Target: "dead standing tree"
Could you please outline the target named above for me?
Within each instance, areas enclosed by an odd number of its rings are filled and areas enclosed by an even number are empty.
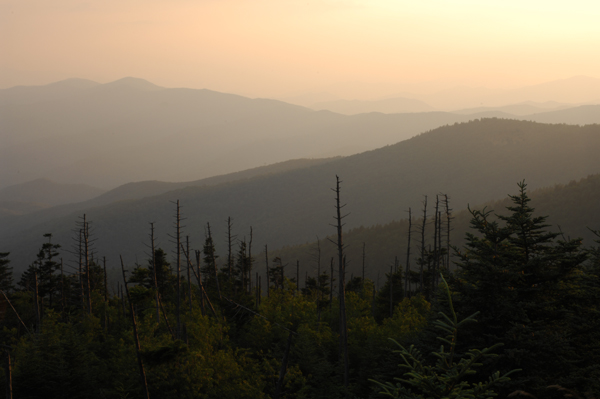
[[[158,281],[156,259],[156,254],[154,232],[154,223],[150,222],[151,229],[150,234],[151,246],[150,244],[151,252],[152,256],[151,257],[153,273],[153,282],[155,291],[156,317],[157,323],[160,323],[160,307],[159,296]]]
[[[330,240],[337,246],[339,270],[339,293],[340,323],[340,349],[341,361],[344,366],[344,386],[347,392],[349,381],[349,362],[348,355],[347,332],[346,314],[345,293],[345,261],[343,240],[342,229],[344,225],[341,221],[350,214],[342,215],[340,210],[347,205],[340,205],[340,179],[336,174],[336,188],[331,190],[336,193],[335,200],[336,216],[334,217],[336,224],[332,226],[337,228],[337,243]]]
[[[450,234],[452,230],[451,227],[451,220],[455,218],[451,214],[452,210],[449,206],[449,198],[446,193],[443,200],[445,209],[447,227],[446,228],[446,262],[445,266],[447,271],[451,270],[450,269]]]
[[[208,261],[210,264],[210,268],[214,275],[217,292],[220,301],[222,297],[219,281],[218,271],[217,269],[215,252],[214,248],[214,244],[211,232],[210,223],[207,223],[207,234],[205,246],[204,251],[206,256],[209,258]]]
[[[140,379],[143,387],[144,393],[145,398],[149,399],[149,395],[148,386],[143,363],[141,355],[141,350],[135,315],[134,307],[130,297],[125,271],[122,255],[120,258],[123,278],[127,297],[127,299],[130,305],[131,318],[133,329],[134,337],[136,348],[136,352],[140,374]]]
[[[174,226],[176,230],[175,236],[168,236],[176,241],[172,242],[176,245],[176,260],[177,274],[176,297],[176,328],[175,333],[176,339],[180,339],[182,331],[181,320],[181,228],[182,230],[181,222],[186,219],[181,219],[181,212],[180,201],[172,202],[172,203],[176,204],[176,210]]]
[[[410,259],[411,239],[412,217],[411,213],[411,209],[410,207],[408,211],[409,215],[409,221],[408,236],[407,249],[406,264],[405,279],[404,296],[407,297],[410,287],[409,283],[410,279]]]
[[[419,274],[420,284],[420,292],[424,295],[424,269],[423,271],[425,260],[425,233],[427,217],[427,196],[425,196],[423,204],[423,217],[421,231],[421,250],[420,257],[421,255],[420,264]]]

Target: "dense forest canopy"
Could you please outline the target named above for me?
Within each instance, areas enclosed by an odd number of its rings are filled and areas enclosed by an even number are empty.
[[[200,250],[192,251],[182,236],[173,235],[178,244],[174,262],[155,242],[152,227],[149,241],[150,255],[140,262],[121,262],[122,280],[111,288],[108,284],[104,259],[93,256],[88,219],[79,222],[78,270],[66,272],[60,258],[65,250],[47,233],[35,260],[21,276],[13,276],[9,253],[0,253],[0,287],[2,291],[2,343],[10,359],[3,367],[15,397],[202,397],[293,398],[378,397],[383,390],[397,397],[488,397],[522,391],[528,394],[560,397],[566,388],[582,392],[598,392],[600,351],[598,305],[600,290],[600,251],[596,245],[583,246],[581,238],[567,238],[535,210],[525,183],[519,183],[517,193],[507,198],[505,210],[497,215],[487,208],[470,209],[470,226],[460,246],[452,246],[454,264],[451,268],[445,246],[437,245],[418,256],[412,268],[397,259],[378,288],[371,279],[347,275],[341,233],[336,261],[319,261],[319,271],[301,276],[297,265],[285,264],[278,255],[261,262],[250,235],[219,256],[210,228]],[[264,266],[270,271],[264,279],[255,272]],[[440,350],[438,336],[450,346]],[[440,223],[434,236],[441,241]],[[393,352],[399,346],[402,357]]]

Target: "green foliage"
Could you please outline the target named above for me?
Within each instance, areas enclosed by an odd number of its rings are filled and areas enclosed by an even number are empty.
[[[505,372],[519,366],[525,370],[513,384],[513,388],[528,386],[530,391],[537,392],[545,386],[554,383],[568,383],[569,377],[584,354],[577,354],[573,346],[573,333],[578,281],[587,255],[581,247],[581,239],[567,240],[559,239],[560,234],[547,232],[546,217],[535,216],[524,183],[519,183],[519,194],[510,196],[509,215],[501,215],[494,219],[490,211],[472,211],[472,226],[476,233],[467,233],[467,244],[463,251],[458,252],[460,270],[452,280],[452,288],[457,294],[456,306],[459,312],[467,314],[482,310],[481,323],[467,330],[470,341],[486,347],[500,341],[505,343],[501,356],[486,366],[488,371],[493,367]]]
[[[418,399],[441,398],[489,399],[497,396],[494,387],[510,380],[509,375],[518,370],[514,370],[502,375],[498,372],[491,374],[488,378],[473,380],[472,376],[477,373],[475,369],[482,366],[482,362],[487,358],[498,356],[490,352],[503,344],[498,343],[485,349],[470,349],[462,356],[457,353],[458,328],[465,324],[475,322],[476,313],[459,321],[453,307],[449,288],[446,283],[446,289],[448,294],[451,312],[450,317],[443,312],[439,313],[440,319],[435,320],[434,325],[448,335],[437,338],[443,343],[438,351],[431,353],[437,359],[434,364],[428,365],[423,355],[412,345],[407,348],[394,341],[401,348],[395,352],[400,354],[404,363],[399,366],[407,370],[402,378],[395,378],[398,383],[394,384],[390,382],[384,383],[374,381],[383,389],[382,393],[395,398]]]

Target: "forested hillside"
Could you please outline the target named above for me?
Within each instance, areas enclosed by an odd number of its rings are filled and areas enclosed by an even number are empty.
[[[580,180],[539,189],[530,192],[531,206],[535,208],[537,214],[548,215],[549,230],[563,234],[565,238],[582,238],[584,245],[592,245],[597,236],[591,231],[600,229],[600,209],[596,201],[600,196],[600,175],[596,174]],[[347,272],[354,276],[362,276],[364,250],[365,275],[379,287],[385,283],[385,274],[397,259],[402,264],[406,265],[409,227],[408,208],[401,219],[383,225],[363,226],[349,230],[345,235],[346,254],[348,261]],[[334,238],[332,228],[327,237],[321,237],[320,241],[270,251],[270,258],[278,257],[288,264],[292,274],[296,260],[301,266],[301,275],[315,273],[317,266],[317,255],[320,251],[321,261],[326,263],[336,256],[336,248],[329,240]],[[446,214],[445,195],[438,195],[439,209],[441,213],[441,234],[442,248],[446,251],[448,240],[448,218],[450,218],[450,247],[462,247],[465,243],[465,235],[471,227],[470,222],[472,216],[469,210],[465,209],[458,211],[452,210],[452,198],[449,199],[450,214]],[[418,269],[418,260],[421,256],[421,247],[424,207],[422,203],[419,207],[411,209],[412,216],[410,265],[413,271]],[[435,210],[436,195],[428,197],[427,216],[424,235],[426,252],[430,252],[434,245],[435,231]],[[491,211],[493,215],[506,215],[510,200],[506,198],[501,200],[469,205],[472,210]],[[454,251],[450,249],[451,259],[455,260]],[[454,269],[452,261],[450,267]]]
[[[155,222],[158,243],[168,248],[175,210],[174,201],[179,200],[185,222],[184,236],[189,234],[192,248],[198,248],[204,239],[206,224],[210,222],[219,249],[226,241],[226,219],[233,218],[233,233],[239,239],[247,238],[252,226],[255,245],[261,247],[267,243],[272,250],[282,246],[313,242],[316,236],[323,237],[332,233],[329,224],[332,213],[329,201],[335,174],[343,179],[344,197],[350,216],[345,220],[347,228],[384,224],[405,218],[409,207],[417,213],[424,195],[428,195],[431,202],[437,193],[449,194],[451,207],[456,211],[465,209],[468,203],[477,204],[503,197],[514,188],[515,182],[526,180],[531,189],[566,183],[600,171],[600,159],[596,156],[600,145],[600,125],[583,126],[553,125],[498,119],[485,119],[439,128],[400,143],[376,150],[278,174],[262,176],[205,187],[189,187],[138,200],[123,201],[109,205],[79,209],[68,215],[61,213],[54,220],[49,212],[38,222],[34,214],[12,218],[3,223],[1,235],[4,250],[13,253],[15,270],[22,270],[32,261],[30,256],[40,244],[42,235],[52,231],[57,242],[70,243],[73,239],[75,222],[85,213],[92,224],[97,254],[106,257],[113,266],[120,255],[132,260],[144,251],[150,222]]]
[[[242,241],[226,259],[218,262],[213,237],[209,234],[200,249],[192,253],[182,241],[176,261],[169,261],[166,252],[149,241],[151,252],[136,262],[120,260],[121,282],[108,284],[104,259],[91,256],[88,221],[80,222],[79,269],[70,270],[59,260],[65,250],[47,234],[34,262],[22,276],[11,274],[10,254],[0,253],[1,323],[0,341],[6,354],[0,387],[14,397],[45,398],[182,398],[380,398],[382,390],[394,395],[411,392],[429,398],[438,395],[479,399],[517,395],[560,398],[564,395],[594,395],[600,390],[597,360],[600,353],[597,299],[600,294],[600,248],[582,245],[581,240],[561,236],[538,210],[524,183],[519,183],[505,202],[499,220],[484,210],[471,210],[470,227],[455,257],[455,270],[449,272],[443,250],[432,253],[411,272],[400,262],[391,268],[379,290],[371,279],[348,275],[343,245],[332,265],[324,261],[319,271],[299,279],[277,258],[271,260],[268,276],[255,276],[260,260],[254,257],[250,241]],[[597,176],[581,182],[538,192],[538,200],[597,190]],[[343,231],[332,241],[343,244]],[[339,227],[343,221],[338,217],[333,223]]]

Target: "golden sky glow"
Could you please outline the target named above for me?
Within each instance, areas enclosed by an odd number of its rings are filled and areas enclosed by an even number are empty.
[[[493,87],[511,87],[582,75],[600,78],[600,1],[431,0],[416,1],[392,0],[351,1],[347,0],[116,0],[89,1],[69,0],[0,0],[0,88],[21,84],[42,84],[70,77],[77,77],[106,82],[129,76],[142,77],[162,86],[204,88],[253,96],[287,96],[313,91],[327,91],[330,85],[351,82],[398,84],[435,81],[442,86],[452,84]]]

